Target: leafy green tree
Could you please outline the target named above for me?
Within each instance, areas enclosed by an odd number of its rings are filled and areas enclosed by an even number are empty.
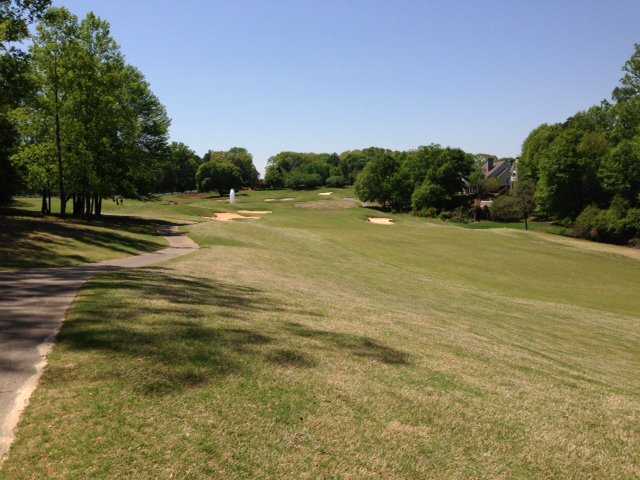
[[[525,230],[528,230],[528,221],[536,206],[535,199],[535,183],[530,179],[525,178],[520,180],[515,184],[512,195],[515,198],[519,214],[519,219],[523,219],[525,226]]]
[[[14,193],[20,181],[18,173],[10,160],[19,139],[19,134],[9,116],[10,112],[14,109],[21,106],[25,99],[32,92],[32,86],[28,75],[29,57],[21,48],[22,43],[29,35],[29,25],[40,18],[44,13],[50,4],[51,0],[2,0],[0,4],[0,204],[8,202]]]
[[[37,34],[34,38],[31,50],[31,81],[36,86],[38,94],[32,97],[27,109],[30,116],[22,125],[28,125],[35,121],[44,127],[50,124],[50,128],[41,128],[39,142],[53,144],[55,155],[50,159],[56,163],[57,173],[57,185],[61,203],[61,214],[64,218],[66,211],[65,166],[63,150],[69,147],[71,122],[69,107],[70,99],[73,94],[75,76],[73,70],[77,47],[78,20],[68,10],[55,8],[48,11],[37,28]],[[31,136],[32,140],[39,136]]]
[[[579,147],[582,137],[582,132],[575,128],[566,128],[558,136],[542,157],[539,168],[540,175],[536,195],[536,199],[541,213],[553,217],[574,219],[582,210],[587,205],[598,199],[600,190],[597,177],[598,165],[588,156],[581,154]]]
[[[355,188],[356,195],[363,201],[368,202],[376,202],[380,204],[385,208],[393,208],[396,201],[396,193],[394,188],[397,183],[397,176],[400,170],[400,162],[397,156],[387,152],[370,160],[359,175],[356,181]]]
[[[184,192],[196,189],[195,175],[200,164],[200,159],[196,153],[183,143],[174,142],[169,145],[166,156],[162,161],[162,176],[159,184],[154,190],[161,192]]]
[[[624,140],[612,149],[605,158],[602,163],[599,170],[599,177],[602,183],[603,188],[611,195],[619,195],[631,202],[637,201],[640,190],[640,135],[633,140]]]
[[[630,58],[623,67],[624,75],[620,81],[620,85],[614,89],[613,94],[614,99],[619,102],[623,102],[640,95],[640,44],[634,44],[634,52]]]
[[[436,183],[429,179],[425,179],[422,184],[415,189],[411,198],[411,203],[412,207],[415,212],[423,212],[431,209],[438,211],[445,209],[451,202],[452,198],[444,187]]]
[[[542,157],[553,142],[561,130],[561,125],[553,125],[543,124],[531,132],[523,143],[521,156],[518,165],[518,174],[520,178],[525,178],[532,179],[535,183],[539,177],[539,167]]]
[[[199,191],[204,192],[216,191],[221,195],[228,194],[231,189],[240,189],[243,181],[241,172],[238,168],[230,162],[225,160],[221,161],[211,160],[199,166],[196,175],[196,180]]]
[[[238,147],[234,147],[224,154],[224,159],[232,163],[240,170],[242,178],[243,187],[254,188],[257,186],[259,178],[259,174],[253,162],[253,156],[244,148]]]

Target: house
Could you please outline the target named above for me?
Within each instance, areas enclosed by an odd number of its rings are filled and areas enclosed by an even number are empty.
[[[489,188],[489,192],[485,191],[483,195],[482,207],[491,205],[492,199],[501,194],[508,192],[517,181],[517,159],[511,158],[498,159],[495,155],[481,154],[477,154],[475,157],[485,180],[493,179],[495,180]],[[474,195],[478,194],[478,188],[472,186],[467,179],[464,179],[464,193],[468,195]],[[478,197],[476,202],[478,207],[480,200]]]
[[[485,179],[496,179],[502,189],[506,190],[510,189],[515,181],[517,181],[517,159],[509,158],[498,159],[497,157],[489,155],[480,154],[476,157],[483,162],[481,168],[484,175]]]

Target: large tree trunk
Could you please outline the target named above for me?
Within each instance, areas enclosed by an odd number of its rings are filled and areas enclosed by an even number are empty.
[[[55,138],[56,152],[58,167],[59,183],[60,205],[60,213],[62,217],[66,217],[66,197],[64,185],[64,178],[62,154],[61,139],[61,132],[59,110],[59,95],[57,71],[57,58],[54,64],[54,85],[55,107]]]
[[[44,215],[48,214],[47,207],[47,197],[46,190],[43,190],[42,193],[41,212]]]
[[[95,200],[95,213],[96,217],[101,217],[102,199],[103,198],[99,195],[96,195]]]

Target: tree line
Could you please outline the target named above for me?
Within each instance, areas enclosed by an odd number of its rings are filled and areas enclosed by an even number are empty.
[[[535,184],[536,211],[539,216],[561,221],[574,226],[576,234],[590,239],[621,243],[640,239],[640,44],[636,44],[632,55],[623,67],[623,75],[618,86],[613,91],[611,101],[605,100],[598,105],[576,114],[562,123],[541,125],[532,131],[524,142],[518,168],[519,178],[529,180]]]
[[[283,151],[268,159],[265,175],[264,184],[267,188],[288,188],[297,189],[314,188],[323,186],[332,187],[341,187],[354,184],[357,177],[369,160],[387,150],[375,147],[371,147],[366,149],[346,151],[340,154],[334,153],[306,153],[287,151]]]

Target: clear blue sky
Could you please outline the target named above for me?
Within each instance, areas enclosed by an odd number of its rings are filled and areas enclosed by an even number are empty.
[[[261,172],[268,157],[282,150],[338,152],[372,145],[403,149],[434,142],[476,152],[517,155],[528,132],[542,122],[557,122],[608,97],[621,75],[621,66],[632,52],[633,42],[640,42],[640,0],[489,0],[447,1],[279,0],[275,1],[147,0],[56,0],[81,16],[90,9],[111,22],[113,32],[129,62],[142,70],[172,117],[171,139],[184,142],[201,154],[208,150],[242,145],[251,151]]]

